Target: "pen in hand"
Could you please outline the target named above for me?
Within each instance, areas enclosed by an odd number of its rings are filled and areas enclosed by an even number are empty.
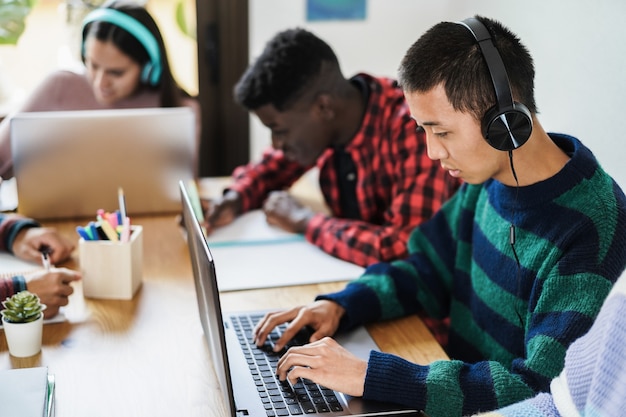
[[[46,271],[49,271],[51,267],[50,259],[49,255],[51,251],[50,247],[46,245],[42,245],[39,249],[39,250],[41,254],[43,267],[44,267]]]

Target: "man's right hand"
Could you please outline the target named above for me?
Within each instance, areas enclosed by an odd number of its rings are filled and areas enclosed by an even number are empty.
[[[332,336],[338,329],[341,318],[345,313],[345,309],[335,302],[327,300],[318,300],[308,305],[296,307],[288,310],[267,313],[262,320],[258,323],[253,332],[254,340],[257,346],[262,346],[265,342],[270,332],[277,326],[286,322],[290,322],[280,338],[275,343],[273,349],[277,352],[281,351],[285,346],[287,342],[293,338],[303,327],[308,326],[314,330],[308,342],[315,342],[327,336]]]
[[[214,229],[229,224],[241,213],[241,199],[239,193],[229,190],[222,196],[209,202],[208,208],[206,211],[204,225],[208,234]]]

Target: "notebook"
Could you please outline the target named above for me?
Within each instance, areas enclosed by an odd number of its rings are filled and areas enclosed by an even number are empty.
[[[48,374],[48,367],[32,367],[28,368],[0,370],[0,416],[7,416],[34,417],[49,417],[54,416],[55,382],[55,378],[54,374]]]
[[[322,416],[421,416],[421,412],[396,405],[367,401],[342,394],[314,384],[310,381],[302,381],[294,385],[278,381],[275,375],[275,364],[279,357],[268,349],[257,348],[251,341],[251,333],[257,320],[263,316],[265,311],[222,312],[221,308],[215,263],[184,183],[180,182],[180,187],[183,215],[193,272],[201,324],[209,349],[224,401],[230,416],[276,416],[299,415]],[[336,340],[356,355],[364,359],[368,359],[370,350],[378,348],[365,329],[361,327],[355,331],[337,335]],[[301,341],[306,344],[306,335]],[[275,332],[281,332],[280,326]],[[276,333],[269,338],[276,338]]]
[[[188,180],[194,176],[195,116],[190,107],[110,110],[96,110],[19,113],[11,121],[11,137],[18,206],[17,212],[39,220],[48,219],[94,217],[97,210],[114,211],[118,206],[118,188],[122,188],[125,194],[128,215],[180,212],[179,180]]]

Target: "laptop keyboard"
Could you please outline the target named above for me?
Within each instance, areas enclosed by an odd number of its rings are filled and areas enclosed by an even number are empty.
[[[294,386],[287,381],[280,381],[276,375],[276,365],[281,356],[289,347],[308,343],[309,336],[306,331],[300,332],[282,352],[272,352],[273,345],[286,328],[286,324],[276,327],[269,336],[264,346],[258,348],[253,342],[252,332],[256,324],[263,316],[259,315],[242,315],[230,317],[257,388],[258,393],[264,405],[268,417],[309,414],[314,413],[326,413],[342,411],[343,409],[333,391],[309,380],[299,380]]]

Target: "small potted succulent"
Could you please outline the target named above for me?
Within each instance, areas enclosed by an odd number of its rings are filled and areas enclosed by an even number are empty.
[[[43,319],[43,312],[46,306],[40,302],[38,296],[27,291],[21,291],[8,298],[2,302],[4,309],[0,312],[2,316],[2,322],[10,354],[16,357],[25,357],[32,356],[40,352],[42,343]]]

